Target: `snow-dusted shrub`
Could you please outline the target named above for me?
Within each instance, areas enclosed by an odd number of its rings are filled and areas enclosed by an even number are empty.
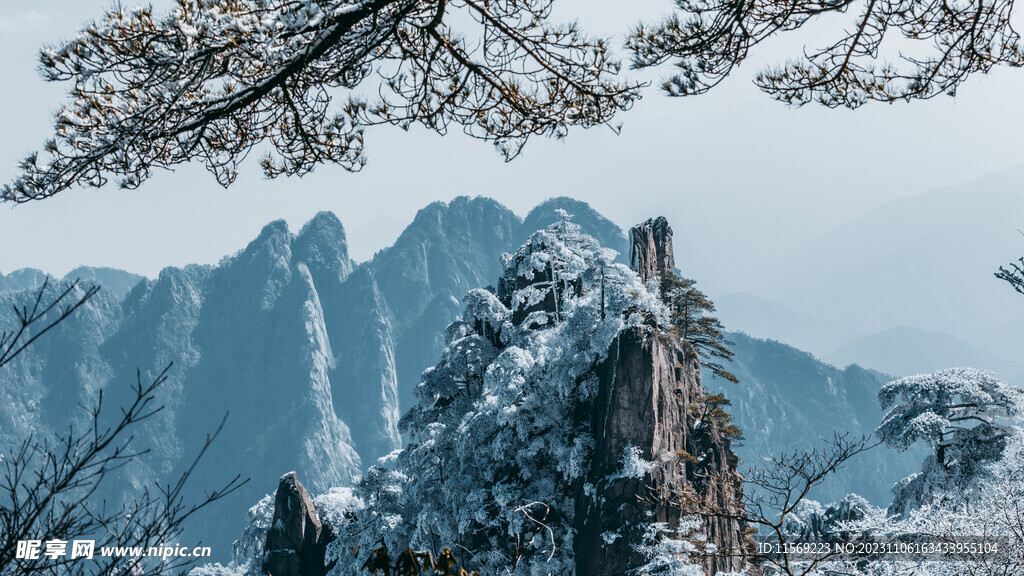
[[[793,511],[789,513],[781,527],[787,542],[845,542],[856,536],[864,536],[864,531],[849,530],[852,523],[861,522],[871,519],[886,518],[886,513],[883,509],[874,506],[864,498],[856,494],[848,494],[843,500],[827,505],[808,499],[801,500]]]
[[[683,518],[675,529],[669,529],[666,523],[652,523],[648,526],[638,550],[647,562],[636,570],[637,576],[705,576],[704,568],[696,561],[700,554],[713,552],[704,535],[699,532],[702,522],[696,518]]]
[[[617,478],[627,478],[642,479],[652,468],[653,462],[646,460],[642,457],[642,451],[637,447],[632,445],[628,445],[623,448],[623,452],[620,458],[622,465],[621,469],[618,473]]]
[[[250,576],[250,573],[244,568],[238,567],[231,563],[225,566],[219,563],[214,563],[194,567],[188,573],[189,576]]]
[[[365,508],[365,503],[352,487],[333,487],[327,493],[316,496],[313,501],[317,509],[319,519],[324,525],[329,527],[336,533],[354,519],[355,514]]]

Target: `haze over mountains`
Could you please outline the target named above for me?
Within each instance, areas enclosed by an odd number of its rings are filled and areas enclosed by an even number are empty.
[[[231,413],[225,431],[191,481],[194,493],[217,486],[237,473],[254,480],[193,529],[217,550],[226,551],[244,523],[244,511],[267,492],[281,474],[294,469],[314,492],[345,483],[402,443],[396,423],[424,369],[436,362],[443,345],[445,327],[461,313],[460,301],[467,291],[496,283],[502,253],[514,251],[529,234],[559,219],[557,208],[568,211],[583,230],[624,257],[629,252],[623,230],[582,202],[565,198],[544,202],[522,219],[501,204],[486,198],[460,198],[425,206],[391,246],[360,265],[349,257],[345,230],[335,214],[320,213],[294,234],[283,221],[272,222],[244,249],[217,264],[167,268],[155,279],[143,279],[117,270],[81,269],[75,276],[104,283],[109,288],[7,369],[0,387],[0,442],[9,446],[29,432],[46,433],[57,429],[75,414],[75,406],[103,388],[115,403],[140,367],[148,379],[173,361],[174,367],[159,400],[169,406],[140,434],[139,441],[155,450],[123,474],[123,493],[181,470],[227,411]],[[814,443],[832,430],[871,433],[881,415],[873,398],[888,376],[858,368],[839,370],[789,346],[736,334],[736,371],[743,383],[722,388],[734,401],[733,413],[748,439],[740,457],[753,464],[759,455]],[[845,351],[840,360],[884,359],[876,350],[895,346],[890,340],[872,348],[869,329],[806,313],[799,302],[785,306],[760,298],[733,296],[718,301],[727,327],[807,346],[811,351],[826,344]],[[883,504],[890,484],[918,466],[918,458],[894,459],[891,453],[875,452],[872,460],[827,486],[820,498],[831,499],[856,490]],[[45,275],[28,269],[0,276],[0,321],[10,323],[10,303],[29,296]],[[684,274],[705,282],[682,263]]]
[[[727,326],[756,336],[777,339],[809,351],[838,364],[853,362],[900,376],[964,364],[996,370],[1002,378],[1024,385],[1024,337],[1019,328],[1024,322],[1024,299],[992,276],[996,269],[1024,254],[1024,240],[1016,229],[1024,225],[1024,166],[991,174],[977,181],[887,203],[793,251],[772,260],[735,267],[743,273],[719,276],[712,293]]]
[[[848,434],[850,438],[872,435],[883,414],[877,400],[878,390],[892,377],[853,364],[841,369],[816,359],[811,354],[776,341],[757,339],[742,333],[731,333],[727,335],[735,356],[728,368],[740,379],[738,386],[714,377],[705,368],[704,385],[710,391],[724,394],[733,404],[729,407],[745,437],[735,450],[745,464],[740,469],[759,466],[765,456],[789,453],[798,448],[819,448],[835,434]],[[830,476],[811,494],[812,498],[825,502],[836,502],[849,493],[856,493],[876,503],[889,502],[894,483],[918,471],[928,450],[922,444],[901,455],[881,447],[860,456],[837,474]]]
[[[801,244],[783,243],[777,237],[751,244],[748,233],[728,232],[729,218],[700,210],[685,220],[672,220],[677,236],[679,266],[686,274],[696,278],[716,302],[727,327],[793,345],[839,363],[854,361],[888,372],[906,365],[916,370],[942,368],[957,359],[993,368],[1005,379],[1024,384],[1024,339],[1018,330],[1024,319],[1023,300],[991,275],[996,268],[1024,254],[1024,239],[1016,230],[1024,225],[1024,194],[1020,193],[1024,164],[973,181],[911,197],[891,201]],[[363,258],[393,243],[403,225],[393,216],[382,216],[354,231]],[[938,348],[968,351],[948,358],[918,358],[920,349],[936,338]],[[906,362],[896,364],[868,353],[876,348],[897,349]],[[862,337],[870,340],[853,348],[860,357],[838,351]],[[897,328],[905,343],[884,332]],[[885,344],[870,345],[875,336]]]
[[[932,372],[940,369],[958,366],[982,367],[995,372],[1008,381],[1024,386],[1024,368],[1019,354],[1014,354],[1007,343],[1020,342],[1019,323],[1010,323],[999,327],[978,340],[991,346],[972,345],[952,335],[905,326],[898,326],[870,334],[850,326],[813,317],[782,304],[744,293],[728,293],[714,299],[719,317],[727,327],[750,335],[782,342],[811,353],[830,364],[841,367],[853,364],[869,367],[886,374],[901,376]],[[1005,350],[1008,354],[1002,355],[995,350]]]

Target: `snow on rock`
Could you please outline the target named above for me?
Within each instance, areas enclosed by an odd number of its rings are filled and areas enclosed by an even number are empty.
[[[594,477],[600,398],[606,367],[615,367],[617,344],[624,334],[644,334],[653,341],[670,336],[657,327],[668,324],[665,306],[631,269],[614,262],[615,253],[601,248],[564,214],[557,223],[531,236],[517,252],[505,255],[496,293],[475,289],[464,297],[462,318],[448,325],[438,363],[424,372],[416,392],[417,402],[400,422],[410,441],[406,448],[370,471],[355,489],[367,508],[339,536],[332,558],[339,560],[333,574],[347,574],[357,570],[369,552],[384,543],[391,550],[459,545],[482,572],[499,573],[514,562],[527,574],[604,574],[622,568],[621,561],[600,569],[584,561],[605,546],[626,545],[634,569],[645,561],[638,548],[652,518],[622,533],[601,517],[588,527],[583,520],[592,518],[585,503],[599,498],[610,482]],[[656,465],[649,457],[653,439],[637,430],[619,430],[608,436],[646,441],[626,451],[625,472],[617,450],[613,456],[619,475],[637,483],[650,480]],[[693,358],[687,371],[688,395],[699,389],[699,362]],[[713,443],[723,467],[735,464],[727,445]],[[579,534],[600,525],[593,548]],[[650,386],[652,382],[623,371],[619,379]],[[722,499],[735,496],[732,486],[720,490]],[[354,556],[343,552],[358,546],[362,552]],[[634,406],[644,406],[642,397],[636,397]],[[665,526],[676,529],[678,518]],[[736,527],[714,526],[726,531]]]

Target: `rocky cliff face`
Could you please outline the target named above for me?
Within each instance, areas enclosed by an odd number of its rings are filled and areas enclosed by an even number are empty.
[[[396,383],[384,364],[374,362],[367,345],[357,351],[368,361],[340,363],[334,336],[347,332],[341,310],[355,308],[338,298],[361,304],[359,295],[341,292],[352,270],[342,226],[333,214],[321,213],[296,234],[290,233],[283,221],[270,223],[247,248],[215,265],[165,269],[156,280],[140,282],[121,300],[115,290],[105,290],[26,354],[24,363],[0,374],[0,395],[30,393],[45,401],[25,399],[11,403],[29,409],[25,416],[0,408],[0,429],[9,429],[3,422],[33,420],[32,431],[46,434],[54,417],[66,422],[79,401],[88,405],[98,390],[104,390],[104,403],[113,411],[130,397],[137,367],[146,382],[172,361],[174,365],[156,400],[166,408],[136,430],[133,445],[151,450],[121,471],[102,496],[113,502],[132,497],[143,487],[173,479],[187,467],[207,437],[228,413],[226,426],[186,485],[186,498],[195,500],[237,474],[255,480],[219,503],[217,512],[188,526],[182,540],[204,541],[223,559],[244,521],[245,510],[263,495],[257,479],[286,470],[297,470],[316,492],[347,483],[363,470],[356,440],[368,447],[365,454],[374,457],[398,447]],[[356,439],[341,416],[358,412],[348,403],[365,404],[366,395],[377,399],[376,419],[370,409]],[[384,334],[377,345],[386,346],[387,325],[359,323]],[[25,293],[0,292],[5,299],[25,298]],[[335,383],[352,385],[344,394],[335,390]],[[4,453],[12,443],[2,437]],[[375,392],[360,389],[376,383]],[[353,290],[373,288],[353,284]]]
[[[630,231],[630,264],[644,282],[648,281],[673,272],[675,264],[674,257],[674,248],[672,242],[672,231],[665,217],[657,217],[633,227]]]
[[[698,408],[705,393],[701,380],[701,366],[698,357],[672,334],[653,323],[628,328],[619,335],[598,370],[599,388],[591,413],[595,441],[594,456],[588,478],[589,488],[578,498],[576,551],[579,576],[607,576],[622,574],[645,563],[637,548],[643,535],[642,527],[652,522],[663,522],[670,531],[679,524],[681,511],[668,504],[670,497],[692,490],[695,497],[734,513],[742,506],[742,482],[736,470],[737,460],[727,436],[711,420],[700,421]],[[672,272],[674,266],[671,229],[663,217],[632,228],[631,261],[644,281]],[[737,552],[744,546],[742,525],[735,520],[707,519],[702,528],[709,541],[720,550]],[[738,556],[725,554],[706,558],[705,566],[709,574],[740,569],[744,565]],[[631,465],[627,463],[624,471],[624,459],[637,458]]]
[[[336,367],[331,376],[332,395],[338,415],[350,428],[354,445],[366,467],[374,463],[402,445],[398,427],[400,412],[394,329],[390,320],[390,309],[379,288],[372,270],[364,267],[356,270],[340,289],[329,297],[323,297],[326,325],[334,353]]]
[[[167,272],[150,287],[152,296],[140,295],[135,317],[151,319],[162,309],[172,315],[187,314],[188,321],[175,321],[175,339],[163,347],[149,339],[150,331],[126,331],[117,338],[121,343],[142,342],[158,355],[172,351],[176,384],[171,415],[180,445],[176,458],[155,463],[153,474],[179,473],[201,446],[207,432],[214,430],[226,413],[228,417],[224,429],[190,479],[189,496],[194,498],[236,474],[258,480],[270,471],[297,470],[316,492],[347,482],[362,469],[349,427],[338,415],[332,390],[333,379],[339,371],[321,297],[337,290],[347,270],[340,223],[331,215],[320,215],[297,236],[290,233],[283,221],[270,223],[245,249],[202,274]],[[255,481],[222,501],[219,513],[189,527],[222,553],[229,550],[246,508],[263,495]],[[141,351],[124,357],[123,362],[139,362],[148,355]]]

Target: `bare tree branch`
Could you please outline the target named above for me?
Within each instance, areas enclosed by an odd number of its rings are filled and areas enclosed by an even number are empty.
[[[149,451],[133,449],[132,432],[164,408],[153,404],[157,389],[167,381],[169,365],[151,383],[143,384],[140,373],[132,389],[133,397],[111,424],[106,424],[102,391],[88,411],[88,424],[80,431],[70,424],[66,433],[42,440],[33,435],[25,439],[17,451],[4,460],[4,473],[0,480],[0,574],[6,576],[38,574],[118,574],[157,575],[173,573],[191,563],[192,558],[174,558],[167,560],[137,556],[97,556],[86,562],[66,556],[55,558],[16,558],[18,541],[41,540],[94,539],[97,552],[103,547],[120,546],[140,547],[145,550],[172,542],[188,518],[241,487],[247,482],[237,476],[196,503],[185,502],[182,491],[195,466],[223,428],[224,423],[207,439],[194,461],[175,483],[157,487],[155,493],[147,489],[127,504],[109,510],[106,502],[93,502],[113,473]]]
[[[817,566],[839,554],[839,550],[817,556],[809,562],[794,563],[786,551],[786,544],[792,542],[784,527],[788,519],[814,488],[856,456],[877,446],[881,442],[868,437],[850,438],[848,434],[836,434],[823,447],[810,450],[797,450],[776,456],[766,457],[763,466],[747,471],[744,477],[743,503],[741,507],[728,503],[724,506],[713,500],[701,499],[691,490],[668,491],[668,504],[685,516],[691,515],[707,519],[722,519],[737,520],[756,529],[774,550],[782,550],[779,554],[745,545],[737,550],[715,550],[714,555],[740,557],[758,566],[768,566],[780,573],[790,576],[800,576],[812,573]],[[654,487],[651,493],[662,495],[666,493]]]
[[[73,281],[57,294],[52,300],[46,301],[50,281],[47,277],[31,302],[20,305],[13,305],[15,315],[19,324],[16,328],[0,332],[0,368],[10,362],[40,337],[65,320],[99,291],[100,287],[96,285],[82,289],[78,280]]]

